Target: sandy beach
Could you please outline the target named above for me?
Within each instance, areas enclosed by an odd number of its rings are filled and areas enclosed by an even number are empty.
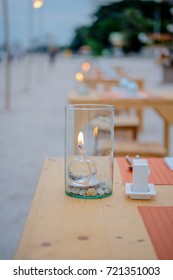
[[[29,210],[39,177],[41,168],[46,157],[64,157],[64,141],[65,113],[64,109],[67,102],[68,93],[75,87],[75,72],[80,69],[80,65],[86,59],[83,57],[71,57],[57,56],[56,60],[54,64],[50,64],[48,57],[43,55],[35,55],[31,59],[25,58],[12,61],[11,66],[11,107],[9,111],[4,110],[4,91],[5,86],[4,79],[5,75],[4,64],[0,63],[0,155],[1,159],[0,164],[0,186],[1,190],[0,201],[0,259],[12,259],[21,234]],[[112,65],[120,66],[131,73],[132,76],[145,78],[145,88],[151,90],[155,93],[162,91],[173,95],[173,84],[162,84],[162,70],[153,57],[126,57],[121,58],[99,58]],[[151,108],[144,111],[144,128],[139,137],[140,140],[163,142],[163,121]],[[173,155],[173,129],[171,126],[171,141],[170,155]]]

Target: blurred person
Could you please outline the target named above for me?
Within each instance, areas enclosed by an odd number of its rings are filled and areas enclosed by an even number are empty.
[[[54,63],[58,50],[58,48],[54,45],[50,46],[49,45],[48,51],[50,62],[50,63]]]
[[[164,47],[163,47],[159,50],[158,55],[158,63],[162,65],[168,65],[170,61],[170,52],[168,48]]]

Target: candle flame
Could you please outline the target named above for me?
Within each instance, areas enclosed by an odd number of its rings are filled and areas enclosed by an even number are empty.
[[[83,133],[81,132],[79,132],[78,137],[78,145],[84,145],[84,140]]]
[[[98,129],[97,125],[94,129],[94,130],[93,134],[96,139],[98,136]]]
[[[77,72],[75,76],[77,81],[79,81],[79,82],[83,81],[84,78],[82,73],[81,72]]]

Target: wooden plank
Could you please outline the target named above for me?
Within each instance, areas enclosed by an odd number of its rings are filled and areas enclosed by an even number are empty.
[[[155,105],[154,108],[157,112],[163,119],[164,123],[164,144],[166,148],[168,154],[169,154],[170,146],[170,129],[169,124],[172,124],[173,126],[173,109],[172,111],[173,105],[171,101],[169,105],[168,104],[164,105],[164,104]]]
[[[131,108],[133,108],[139,112],[142,112],[143,109],[147,107],[151,107],[152,108],[161,116],[164,121],[164,133],[163,137],[164,137],[163,141],[165,145],[164,149],[165,147],[166,154],[168,154],[170,146],[169,139],[170,139],[169,130],[169,125],[173,123],[173,97],[169,94],[160,93],[157,97],[152,95],[149,97],[144,99],[142,98],[112,98],[108,97],[106,98],[102,98],[97,92],[91,91],[89,95],[84,96],[80,96],[75,92],[71,92],[69,95],[68,102],[73,104],[74,103],[78,104],[79,103],[90,104],[88,103],[108,104],[113,105],[115,108],[115,112],[119,111],[120,110],[127,110]]]
[[[154,109],[159,113],[161,117],[165,119],[168,123],[173,124],[173,98],[167,99],[164,100],[164,98],[159,100],[163,101],[159,104],[154,103],[156,104],[154,104]],[[168,101],[169,103],[166,102]]]
[[[45,161],[33,201],[20,242],[15,255],[13,259],[156,259],[157,257],[140,215],[137,209],[138,205],[173,205],[173,186],[161,186],[157,187],[157,195],[155,199],[147,201],[138,200],[138,201],[131,200],[124,195],[124,186],[122,183],[120,172],[116,160],[114,171],[114,186],[113,195],[104,199],[92,200],[78,199],[66,196],[64,192],[64,163],[63,159],[51,158]]]
[[[79,103],[88,104],[92,104],[96,102],[99,104],[109,104],[120,110],[132,108],[137,109],[142,109],[146,107],[154,107],[154,109],[158,111],[162,117],[165,117],[168,121],[169,123],[173,123],[173,114],[172,109],[173,101],[173,97],[171,96],[166,95],[164,98],[164,94],[159,94],[161,95],[156,97],[151,95],[147,98],[116,98],[106,97],[106,95],[101,95],[96,91],[92,91],[92,90],[86,95],[80,95],[76,92],[74,91],[70,92],[67,101],[71,104],[81,104]]]
[[[140,142],[133,140],[124,140],[126,141],[121,140],[117,140],[116,142],[115,140],[114,151],[114,156],[123,156],[127,155],[134,156],[139,155],[142,157],[163,157],[167,155],[167,151],[165,147],[162,145],[158,143],[154,143]],[[107,154],[109,150],[105,150],[106,155]]]

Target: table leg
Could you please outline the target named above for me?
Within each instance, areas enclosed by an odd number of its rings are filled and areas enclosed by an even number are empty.
[[[170,137],[169,132],[169,124],[165,119],[164,122],[164,145],[166,149],[168,156],[169,154],[169,148],[170,146],[169,143],[170,145],[169,140],[169,135]]]

